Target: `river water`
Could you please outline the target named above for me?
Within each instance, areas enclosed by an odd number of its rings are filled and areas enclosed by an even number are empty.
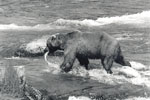
[[[10,66],[24,66],[26,71],[25,72],[29,83],[33,85],[39,89],[47,89],[50,93],[58,95],[63,95],[63,94],[91,86],[96,87],[98,86],[103,88],[102,92],[105,90],[104,86],[108,86],[105,92],[109,94],[109,91],[115,90],[114,88],[110,87],[110,90],[108,85],[116,87],[121,84],[123,87],[117,91],[128,91],[132,95],[123,96],[119,98],[130,99],[135,98],[140,100],[140,98],[144,98],[148,100],[149,93],[150,91],[144,92],[144,90],[149,89],[150,77],[150,35],[150,0],[108,0],[110,1],[102,0],[46,0],[42,1],[28,0],[17,1],[13,0],[15,3],[2,2],[1,8],[0,31],[0,65],[3,66],[9,65]],[[73,70],[69,73],[61,74],[57,68],[56,69],[48,65],[44,60],[44,56],[34,57],[14,57],[14,53],[22,44],[29,43],[37,39],[41,39],[42,37],[46,37],[57,32],[67,32],[67,30],[72,30],[76,29],[82,31],[90,31],[94,33],[99,32],[105,32],[111,35],[117,39],[120,43],[125,58],[129,60],[135,69],[135,70],[130,73],[134,74],[132,78],[121,74],[120,76],[119,72],[125,67],[115,64],[113,66],[113,75],[108,75],[101,66],[100,61],[98,60],[91,60],[91,66],[94,66],[96,68],[87,71],[76,62]],[[69,98],[69,100],[79,100],[84,98],[88,99],[92,98],[89,96],[92,92],[94,95],[102,93],[97,88],[92,90],[92,89],[85,92],[72,93]],[[59,65],[63,62],[63,57],[49,56],[48,61]],[[129,89],[126,90],[127,87],[131,87],[131,89],[138,89],[142,85],[141,91],[137,91],[137,96]],[[145,67],[142,70],[137,68],[143,66]],[[73,96],[88,96],[78,98]],[[138,85],[139,87],[135,87]]]

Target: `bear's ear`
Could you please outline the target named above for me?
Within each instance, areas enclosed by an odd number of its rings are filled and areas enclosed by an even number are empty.
[[[52,41],[53,40],[54,40],[58,37],[56,36],[60,34],[61,33],[57,33],[51,36]]]
[[[51,38],[53,40],[57,39],[56,38],[56,35],[52,35]]]

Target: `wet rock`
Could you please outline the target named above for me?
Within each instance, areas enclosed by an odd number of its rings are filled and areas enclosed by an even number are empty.
[[[16,56],[27,57],[42,56],[44,54],[44,50],[46,47],[46,42],[48,38],[48,36],[43,36],[42,38],[36,39],[28,43],[24,44],[23,44],[16,50],[15,55]]]
[[[33,57],[40,56],[44,55],[44,48],[43,48],[39,46],[36,48],[32,48],[28,47],[28,44],[24,44],[22,45],[18,48],[14,54],[15,56],[24,57]]]
[[[73,99],[82,100],[82,98],[84,98],[83,100],[89,99],[89,98],[93,100],[124,100],[124,99],[132,96],[133,97],[141,96],[142,97],[146,97],[150,96],[150,90],[144,85],[135,85],[131,83],[127,82],[122,83],[112,84],[100,82],[97,81],[89,78],[86,78],[69,74],[67,73],[59,73],[54,75],[54,74],[49,73],[45,73],[40,69],[44,69],[46,67],[44,66],[36,66],[39,70],[37,70],[36,71],[35,66],[28,66],[29,67],[25,67],[25,82],[26,80],[24,87],[25,85],[25,95],[27,99],[23,99],[26,100],[67,100],[73,98]],[[14,73],[16,73],[21,77],[23,76],[24,72],[23,66],[16,66],[13,68],[17,71]],[[108,79],[107,77],[103,77],[103,78]],[[8,63],[8,60],[7,62],[4,63]],[[10,74],[15,74],[13,73],[12,73]]]
[[[36,39],[28,43],[24,44],[23,44],[18,48],[14,54],[15,56],[24,57],[32,57],[43,56],[44,54],[44,50],[46,47],[46,42],[49,37],[50,36],[43,36],[42,38],[38,39]],[[63,51],[59,50],[57,51],[53,54],[50,55],[61,56],[64,54]]]
[[[144,96],[143,92],[148,94],[146,95],[150,95],[149,89],[146,87],[135,85],[134,85],[130,83],[117,84],[113,85],[105,83],[95,81],[88,78],[79,77],[72,75],[69,74],[53,75],[49,73],[45,73],[44,76],[42,76],[43,81],[38,82],[32,79],[29,79],[31,84],[37,89],[41,89],[42,88],[46,90],[47,91],[46,96],[47,94],[47,98],[53,98],[55,100],[65,100],[72,99],[83,100],[80,98],[90,98],[93,100],[118,100],[116,99],[122,100],[129,97],[130,96]],[[87,99],[82,99],[85,100]]]
[[[13,95],[15,97],[23,97],[24,95],[25,80],[24,73],[24,67],[20,66],[22,67],[18,66],[20,67],[14,67],[7,65],[9,66],[6,66],[3,79],[2,80],[1,92],[2,94],[6,94]]]

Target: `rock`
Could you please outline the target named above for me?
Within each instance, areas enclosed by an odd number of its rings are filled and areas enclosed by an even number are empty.
[[[39,39],[34,40],[29,43],[25,44],[22,44],[15,53],[16,56],[20,56],[24,57],[28,56],[26,57],[35,56],[40,56],[44,55],[44,50],[46,47],[46,42],[48,38],[48,36],[45,36]]]
[[[24,73],[24,69],[23,65],[22,67],[15,67],[15,68],[11,66],[7,65],[9,66],[6,66],[4,76],[3,80],[2,78],[2,83],[1,92],[7,94],[13,95],[15,97],[23,97],[24,95],[25,79]]]
[[[46,47],[46,42],[49,37],[50,36],[43,36],[42,38],[36,39],[28,43],[24,44],[23,44],[16,50],[14,54],[15,56],[24,57],[32,57],[43,56],[44,54],[44,50]],[[61,50],[57,50],[59,51],[53,52],[55,53],[51,55],[59,56],[63,56],[64,52]]]
[[[41,75],[41,70],[35,70],[35,66],[29,66],[29,67],[25,69],[25,72],[29,72],[27,73],[29,74],[24,73],[24,68],[23,66],[16,66],[12,67],[8,67],[11,69],[7,69],[7,75],[5,72],[5,78],[3,79],[7,80],[3,84],[9,88],[2,88],[5,89],[12,89],[16,90],[17,88],[21,86],[21,85],[17,85],[20,83],[24,83],[23,87],[24,87],[25,99],[23,100],[68,100],[68,96],[70,100],[90,100],[90,98],[93,100],[117,100],[125,99],[125,98],[138,96],[143,97],[146,95],[144,93],[148,94],[145,96],[150,96],[149,88],[145,87],[146,86],[135,85],[128,82],[123,84],[109,84],[90,79],[91,78],[85,78],[65,73],[61,73],[56,75],[54,75],[50,73],[43,73],[43,75]],[[17,77],[21,77],[25,75],[25,78],[22,78],[23,82],[19,81],[21,79]],[[42,79],[40,80],[36,80],[37,75],[34,74],[38,73],[38,78]],[[44,66],[39,66],[39,68],[43,69],[46,67]],[[107,79],[107,76],[103,78]],[[9,62],[4,62],[7,63]],[[14,85],[12,84],[15,83]]]
[[[6,97],[12,96],[10,97],[15,98],[23,98],[21,99],[15,99],[16,100],[21,100],[23,99],[24,100],[28,99],[26,100],[44,100],[41,98],[45,96],[38,90],[30,85],[29,86],[26,82],[25,74],[25,70],[24,66],[8,66],[10,65],[6,66],[3,79],[2,80],[1,90],[0,97],[2,94],[2,96],[6,95]]]

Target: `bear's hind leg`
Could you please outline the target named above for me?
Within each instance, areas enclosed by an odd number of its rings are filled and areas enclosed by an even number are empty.
[[[104,57],[106,58],[102,59],[102,61],[101,61],[104,68],[107,72],[107,73],[112,74],[113,73],[111,69],[113,62],[113,58],[111,57]]]
[[[88,66],[89,62],[88,58],[84,57],[77,57],[78,60],[81,66],[83,66],[87,69],[85,70],[89,70]]]

